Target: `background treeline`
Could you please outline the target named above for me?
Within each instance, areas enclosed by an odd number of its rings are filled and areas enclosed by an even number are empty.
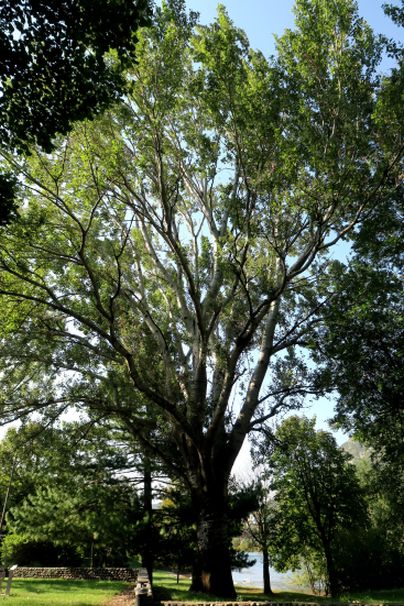
[[[404,545],[402,459],[397,449],[397,458],[391,467],[380,452],[351,439],[339,447],[331,433],[315,429],[315,420],[294,416],[285,420],[276,432],[277,443],[271,450],[265,441],[260,444],[256,453],[257,459],[263,463],[262,472],[255,484],[259,505],[246,522],[241,546],[256,549],[264,554],[264,581],[266,563],[270,563],[277,571],[298,570],[314,592],[325,592],[336,596],[345,591],[403,586]],[[270,592],[269,577],[267,573],[266,590]]]
[[[2,503],[4,512],[1,555],[3,565],[71,565],[118,566],[135,565],[151,556],[153,566],[168,567],[179,572],[191,571],[196,558],[197,545],[195,513],[185,487],[168,477],[162,468],[152,464],[135,443],[130,444],[118,428],[79,421],[43,428],[33,421],[18,429],[10,429],[0,444],[1,494],[9,497]],[[264,591],[271,594],[269,564],[278,571],[297,570],[314,592],[339,593],[345,591],[399,587],[404,584],[404,535],[399,494],[403,489],[396,474],[397,464],[391,468],[378,452],[351,439],[340,448],[331,433],[315,430],[315,420],[292,415],[276,429],[276,442],[261,439],[255,443],[254,455],[260,472],[243,483],[233,480],[228,514],[233,538],[233,566],[249,566],[247,551],[258,551],[264,554]],[[149,507],[145,496],[149,475],[153,480],[153,507]],[[394,499],[389,487],[396,484]]]

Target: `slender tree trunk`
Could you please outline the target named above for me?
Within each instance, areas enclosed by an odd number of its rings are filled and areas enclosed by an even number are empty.
[[[90,567],[91,569],[94,568],[94,537],[91,542],[90,551]]]
[[[143,462],[143,498],[144,516],[146,528],[146,532],[145,534],[146,538],[142,555],[142,566],[145,567],[148,573],[151,584],[152,583],[153,577],[154,554],[153,553],[153,527],[152,529],[153,522],[152,515],[153,517],[152,504],[152,480],[151,467],[149,458],[145,455]]]
[[[263,562],[263,574],[264,590],[264,594],[269,595],[273,593],[271,587],[270,579],[269,556],[267,547],[266,546],[262,548]]]
[[[190,588],[190,591],[195,592],[203,592],[202,575],[202,571],[201,564],[199,558],[199,552],[197,557],[192,564],[192,580]]]
[[[326,561],[327,574],[328,580],[328,592],[333,598],[339,596],[340,592],[340,585],[337,570],[336,571],[331,545],[327,542],[324,546],[324,553]]]
[[[15,454],[13,459],[8,483],[4,500],[1,514],[0,519],[0,542],[2,536],[3,526],[5,519],[5,517],[7,510],[8,501],[12,485],[14,474],[17,464],[17,455]]]

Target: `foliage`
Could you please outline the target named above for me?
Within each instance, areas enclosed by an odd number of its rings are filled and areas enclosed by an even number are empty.
[[[52,149],[54,136],[59,133],[66,134],[75,121],[93,117],[116,101],[127,87],[122,71],[134,60],[136,30],[150,21],[150,6],[148,0],[104,0],[101,4],[92,0],[61,0],[56,3],[48,0],[4,0],[0,8],[0,43],[2,60],[0,70],[0,137],[3,147],[21,152],[27,151],[37,144],[47,151]],[[17,203],[7,172],[0,175],[0,226],[16,219]]]
[[[334,421],[369,448],[372,459],[371,471],[365,485],[367,489],[373,536],[369,536],[369,551],[374,553],[373,560],[378,562],[378,570],[374,569],[364,554],[358,558],[359,567],[369,586],[388,584],[401,576],[390,564],[395,561],[400,565],[404,551],[404,504],[403,483],[396,480],[404,475],[404,410],[402,406],[403,379],[402,366],[403,338],[402,273],[402,247],[403,235],[402,210],[403,186],[402,173],[395,178],[385,175],[385,195],[370,209],[361,225],[353,233],[351,258],[348,267],[336,266],[334,272],[330,274],[330,287],[334,292],[323,312],[324,321],[316,336],[313,356],[319,367],[319,380],[337,393],[336,415]],[[404,132],[401,111],[403,98],[404,66],[402,62],[392,70],[391,78],[382,79],[379,104],[374,116],[382,128],[380,143],[387,157],[395,142],[402,141]],[[390,7],[392,15],[399,19],[400,9]],[[382,547],[380,553],[375,546],[378,542]]]
[[[390,517],[389,528],[397,533],[395,539],[402,548],[404,536],[397,530],[404,527],[404,503],[403,484],[395,479],[404,475],[404,410],[402,406],[403,379],[402,364],[404,337],[402,294],[402,183],[390,185],[391,191],[387,198],[370,211],[353,241],[353,253],[349,268],[337,267],[331,279],[337,286],[338,294],[331,298],[323,315],[325,321],[317,334],[314,358],[319,365],[320,380],[328,384],[329,389],[337,390],[336,424],[352,434],[370,449],[373,465],[373,482],[379,485],[378,491],[385,503],[385,521]],[[403,127],[396,122],[395,138]]]
[[[342,287],[340,293],[331,304],[326,317],[325,330],[320,333],[321,347],[317,350],[316,359],[325,362],[324,374],[331,388],[338,390],[338,396],[336,422],[347,430],[353,432],[360,440],[373,448],[379,458],[397,466],[397,471],[404,463],[403,409],[401,404],[402,382],[403,321],[400,277],[392,271],[380,269],[371,260],[364,262],[353,262],[349,271],[337,277]]]
[[[62,0],[56,3],[45,0],[37,2],[30,0],[7,0],[2,2],[0,10],[0,35],[2,51],[0,78],[0,133],[2,144],[24,151],[34,143],[49,151],[56,133],[66,133],[75,121],[90,117],[98,113],[118,97],[125,87],[122,69],[134,55],[137,27],[146,24],[149,9],[146,1],[123,0],[106,0],[100,4],[91,0]],[[115,60],[106,57],[111,48],[117,52]]]
[[[3,538],[1,545],[1,562],[6,568],[16,563],[21,566],[79,566],[82,560],[74,548],[67,545],[63,546],[57,546],[51,542],[45,542],[33,541],[20,534],[10,533]]]
[[[403,5],[400,7],[394,4],[382,4],[385,14],[389,16],[395,24],[399,27],[404,25],[404,9]],[[403,58],[403,44],[393,39],[386,39],[385,42],[387,51],[390,55]]]
[[[401,170],[395,177],[385,174],[385,195],[370,207],[364,220],[353,234],[351,259],[348,267],[337,266],[330,276],[330,287],[334,292],[323,314],[324,322],[317,335],[315,361],[323,365],[325,375],[331,389],[337,390],[338,396],[336,422],[348,431],[352,432],[364,443],[373,448],[379,460],[394,467],[397,474],[404,473],[404,456],[403,411],[401,400],[403,386],[402,369],[403,333],[402,280],[402,252],[403,228],[402,215],[403,183]],[[404,92],[404,65],[402,61],[393,69],[390,77],[382,79],[379,100],[374,116],[380,127],[380,145],[387,158],[391,158],[391,148],[403,139],[402,105]],[[403,10],[390,6],[391,13],[397,17]]]
[[[93,560],[99,565],[125,565],[129,556],[136,552],[135,540],[136,536],[136,524],[139,520],[139,507],[130,491],[121,485],[107,487],[101,485],[95,480],[84,488],[80,486],[84,478],[78,478],[77,483],[70,483],[65,487],[37,489],[33,495],[29,495],[18,508],[12,510],[7,523],[10,531],[26,537],[35,542],[48,541],[55,545],[75,547],[82,559]]]
[[[402,509],[400,501],[401,487],[397,488],[393,485],[398,483],[396,474],[397,468],[389,463],[383,463],[373,456],[356,463],[359,478],[366,495],[370,525],[367,532],[362,535],[349,550],[352,560],[352,586],[375,588],[399,587],[403,584],[404,547],[403,538]]]
[[[159,509],[155,512],[154,519],[155,528],[158,535],[155,547],[158,566],[168,567],[180,572],[191,571],[197,548],[196,525],[195,513],[192,509],[189,496],[182,486],[173,485],[164,491]]]
[[[121,104],[95,121],[79,125],[51,154],[38,153],[29,158],[6,158],[21,180],[21,199],[27,201],[19,222],[6,230],[0,244],[0,295],[9,314],[2,320],[0,355],[3,364],[1,406],[5,421],[38,410],[53,416],[70,404],[86,407],[94,415],[115,416],[186,484],[197,516],[199,588],[225,597],[234,595],[231,573],[228,486],[232,466],[247,434],[282,413],[300,406],[305,394],[321,391],[301,351],[312,343],[312,329],[330,296],[331,248],[349,235],[386,193],[399,173],[400,144],[382,117],[398,105],[391,95],[383,94],[377,70],[381,47],[350,0],[339,0],[331,12],[328,1],[296,1],[296,27],[278,40],[277,58],[270,60],[249,48],[246,35],[232,24],[222,6],[212,26],[197,26],[195,14],[188,16],[181,0],[164,3],[152,28],[140,30],[136,63],[130,72],[131,91]]]
[[[271,487],[275,492],[274,500],[276,507],[276,535],[270,549],[274,564],[279,570],[296,569],[303,558],[309,567],[315,571],[317,578],[325,577],[325,591],[333,596],[340,594],[344,581],[344,570],[339,568],[338,551],[343,544],[341,533],[348,526],[352,534],[366,522],[366,507],[355,473],[355,469],[349,462],[349,456],[341,451],[337,446],[334,438],[330,433],[315,430],[315,419],[310,420],[303,417],[290,417],[283,422],[276,434],[279,442],[273,454],[267,462],[269,472],[273,478]]]
[[[19,459],[12,485],[11,496],[11,509],[7,517],[7,537],[2,546],[4,558],[9,559],[19,553],[44,561],[50,557],[72,557],[65,549],[70,547],[82,561],[86,559],[98,564],[123,565],[136,552],[135,539],[142,516],[141,509],[136,491],[125,477],[121,478],[117,475],[127,459],[103,428],[95,430],[86,424],[75,423],[40,431],[38,424],[32,424],[17,431],[11,429],[2,444],[3,453],[12,443]],[[52,543],[51,553],[46,545]],[[45,551],[40,555],[41,543]]]

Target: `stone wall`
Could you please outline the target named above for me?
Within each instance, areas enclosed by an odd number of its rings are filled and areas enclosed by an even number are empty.
[[[120,568],[96,568],[74,567],[22,567],[17,568],[14,573],[14,578],[30,578],[53,579],[78,579],[115,580],[133,582],[137,581],[138,569]]]

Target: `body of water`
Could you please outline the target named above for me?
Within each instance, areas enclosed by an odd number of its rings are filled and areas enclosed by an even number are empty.
[[[233,571],[233,580],[236,585],[245,585],[259,588],[263,588],[262,554],[258,553],[249,553],[249,558],[255,560],[255,564],[251,567]],[[271,568],[270,571],[270,576],[271,586],[273,590],[292,591],[302,590],[303,588],[298,586],[294,578],[294,573],[290,572],[284,573],[277,572]]]

